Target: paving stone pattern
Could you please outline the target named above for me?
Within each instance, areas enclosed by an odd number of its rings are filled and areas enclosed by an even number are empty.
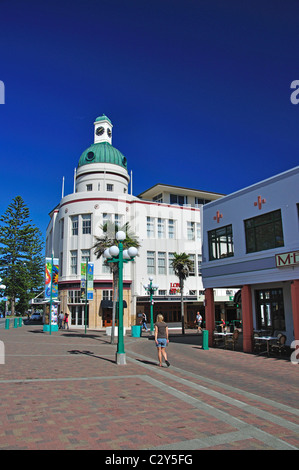
[[[219,349],[202,350],[202,335],[187,330],[186,335],[172,334],[167,349],[171,366],[159,368],[154,340],[147,334],[141,338],[125,337],[126,365],[116,365],[115,360],[116,345],[112,345],[104,332],[75,330],[43,333],[42,326],[29,325],[7,330],[2,329],[0,338],[5,346],[5,364],[0,366],[0,450],[7,450],[127,450],[172,451],[223,450],[299,450],[298,367],[287,360],[247,354],[242,352]]]

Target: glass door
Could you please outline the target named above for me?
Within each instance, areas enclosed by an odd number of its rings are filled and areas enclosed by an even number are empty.
[[[85,325],[85,305],[74,305],[70,307],[71,315],[71,322],[70,322],[72,326],[77,326],[84,327]],[[87,327],[89,323],[89,313],[88,304],[87,306]]]

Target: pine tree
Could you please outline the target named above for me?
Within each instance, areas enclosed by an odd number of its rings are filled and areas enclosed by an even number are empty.
[[[0,217],[0,274],[6,287],[6,296],[10,297],[12,315],[15,311],[15,299],[19,298],[18,310],[22,313],[27,309],[29,300],[34,297],[37,292],[42,289],[43,279],[44,260],[42,252],[43,246],[41,239],[41,233],[39,229],[33,225],[28,208],[25,204],[21,196],[17,196],[9,206],[3,216]]]

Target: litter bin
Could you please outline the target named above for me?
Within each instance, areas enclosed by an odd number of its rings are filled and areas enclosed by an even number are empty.
[[[209,349],[208,342],[209,334],[208,330],[202,330],[202,348],[203,350],[207,350]]]
[[[142,326],[138,325],[133,325],[131,328],[131,336],[134,337],[141,337]]]

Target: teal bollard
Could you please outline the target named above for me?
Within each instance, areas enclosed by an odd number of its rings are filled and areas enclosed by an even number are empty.
[[[23,322],[22,318],[19,318],[19,327],[22,327]]]
[[[18,320],[16,317],[14,320],[14,328],[17,328],[18,326]]]
[[[142,327],[138,325],[133,325],[131,328],[131,336],[134,337],[140,337],[141,335],[141,333]]]
[[[209,334],[208,330],[202,330],[202,349],[205,350],[209,350],[208,342]]]
[[[10,319],[7,318],[5,321],[5,329],[9,329],[10,323]]]

